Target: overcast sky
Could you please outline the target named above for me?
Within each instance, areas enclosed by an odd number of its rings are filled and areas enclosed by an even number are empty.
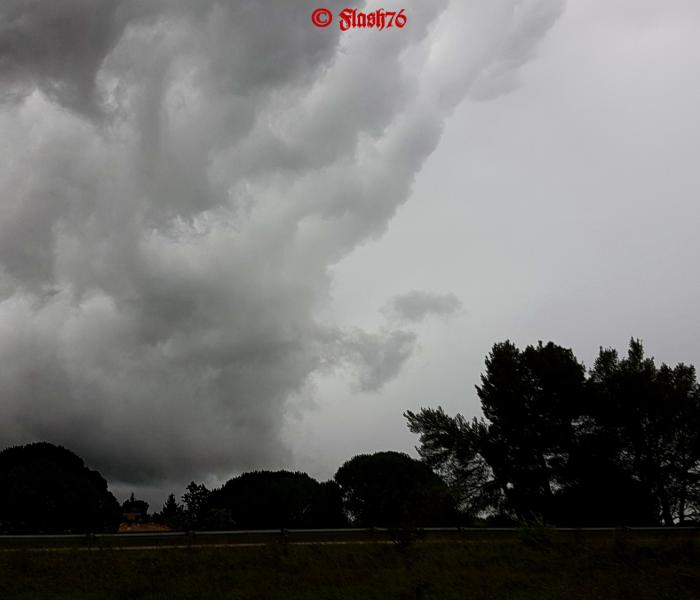
[[[492,343],[510,338],[520,345],[551,340],[570,348],[590,367],[600,344],[624,350],[630,337],[640,337],[657,361],[699,363],[700,238],[700,4],[695,0],[395,0],[369,5],[404,8],[409,20],[405,30],[343,32],[312,27],[309,16],[317,1],[0,0],[0,435],[4,445],[44,440],[69,446],[105,475],[120,498],[133,490],[155,504],[193,479],[214,485],[243,470],[292,467],[326,479],[354,453],[386,449],[411,451],[417,440],[405,427],[404,410],[436,405],[470,416],[480,414],[474,388]]]

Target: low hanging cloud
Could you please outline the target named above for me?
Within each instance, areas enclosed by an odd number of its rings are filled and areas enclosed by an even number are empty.
[[[458,314],[463,308],[463,304],[454,293],[442,294],[415,290],[392,298],[382,310],[385,315],[391,319],[407,323],[420,323],[427,317],[432,316],[447,318]]]
[[[415,335],[402,331],[341,331],[316,319],[317,309],[329,297],[331,267],[365,240],[381,235],[398,207],[408,198],[414,177],[437,144],[452,108],[487,78],[490,98],[511,89],[513,72],[526,60],[564,3],[559,0],[486,0],[477,2],[407,0],[400,2],[411,22],[404,30],[339,32],[336,27],[320,30],[310,25],[308,1],[201,0],[0,0],[0,374],[1,438],[5,445],[43,439],[70,446],[115,482],[175,481],[285,463],[289,457],[280,436],[293,397],[304,390],[310,375],[334,361],[354,363],[360,389],[374,390],[396,375],[414,347]],[[407,321],[448,310],[451,301],[422,298],[393,302]]]
[[[387,383],[396,378],[403,366],[413,353],[417,340],[416,334],[410,331],[384,328],[372,333],[356,328],[345,331],[337,330],[331,334],[325,349],[325,364],[319,371],[331,371],[342,372],[350,376],[353,387],[359,392],[378,392]]]

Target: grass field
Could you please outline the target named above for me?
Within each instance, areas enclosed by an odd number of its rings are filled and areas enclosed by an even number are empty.
[[[477,599],[666,599],[671,600],[700,599],[700,545],[694,540],[628,540],[623,537],[599,540],[561,539],[548,532],[526,532],[515,540],[455,542],[412,542],[401,544],[286,545],[275,543],[259,547],[140,550],[121,549],[37,551],[25,550],[0,552],[0,598],[6,600],[67,599],[241,599]]]

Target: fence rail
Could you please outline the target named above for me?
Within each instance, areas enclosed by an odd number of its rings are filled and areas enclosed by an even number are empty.
[[[429,541],[495,542],[516,540],[527,531],[521,528],[425,528],[419,529],[352,528],[346,529],[239,530],[225,531],[184,531],[83,534],[0,535],[0,549],[61,549],[140,548],[261,545],[277,543],[302,544],[394,542],[408,539],[417,539]],[[595,527],[591,528],[552,528],[547,530],[558,539],[605,540],[651,540],[700,539],[700,527],[649,527],[617,528]]]

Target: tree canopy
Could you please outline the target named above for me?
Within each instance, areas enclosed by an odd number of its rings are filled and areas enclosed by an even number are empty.
[[[454,502],[445,483],[425,464],[399,452],[388,451],[356,456],[340,467],[334,478],[341,490],[345,507],[354,523],[363,526],[407,526],[411,525],[432,526],[451,524],[455,522],[456,515]]]
[[[120,520],[120,507],[114,496],[108,491],[107,482],[99,473],[86,467],[82,459],[65,448],[43,442],[7,448],[0,453],[0,532],[9,533],[78,533],[116,531]]]
[[[529,346],[523,352],[508,341],[494,345],[477,389],[485,418],[468,421],[460,415],[448,416],[440,407],[405,413],[410,430],[420,435],[419,452],[424,461],[444,477],[464,509],[473,514],[486,514],[520,520],[540,518],[557,524],[582,525],[630,525],[682,523],[696,515],[699,508],[700,438],[700,391],[693,366],[657,367],[652,359],[645,357],[641,342],[632,339],[626,359],[620,359],[615,350],[602,348],[589,374],[570,350],[551,343]]]
[[[340,492],[333,482],[320,483],[305,473],[284,471],[256,471],[243,474],[228,481],[219,489],[212,492],[208,505],[209,509],[227,513],[233,526],[243,529],[297,528],[325,528],[346,526],[347,522],[344,516]]]

